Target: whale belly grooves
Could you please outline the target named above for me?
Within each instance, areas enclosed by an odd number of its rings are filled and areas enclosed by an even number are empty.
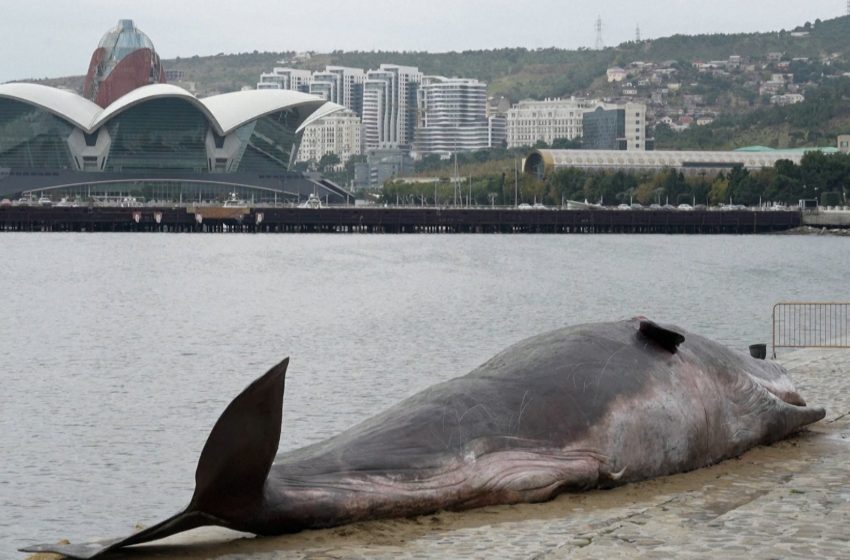
[[[598,487],[601,481],[613,481],[617,475],[606,471],[606,458],[597,452],[582,449],[574,450],[543,449],[497,451],[473,458],[461,458],[429,473],[339,473],[297,479],[278,479],[266,501],[287,505],[277,510],[269,511],[259,534],[281,534],[313,528],[323,528],[376,518],[424,515],[441,510],[457,511],[491,505],[546,501],[565,491],[579,491]]]

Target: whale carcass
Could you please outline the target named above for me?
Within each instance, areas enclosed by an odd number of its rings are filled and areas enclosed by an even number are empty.
[[[807,406],[782,367],[774,362],[759,360],[683,330],[638,317],[627,321],[579,325],[545,333],[515,344],[466,375],[430,387],[391,408],[323,442],[277,455],[281,429],[284,383],[288,359],[269,370],[232,401],[212,429],[197,465],[195,493],[185,511],[129,537],[89,544],[35,545],[24,551],[52,551],[76,558],[91,558],[117,548],[154,540],[202,525],[217,525],[257,534],[270,535],[339,525],[367,519],[420,515],[443,509],[460,510],[488,505],[547,501],[562,492],[606,487],[707,466],[737,455],[754,446],[774,442],[825,416],[823,408]]]

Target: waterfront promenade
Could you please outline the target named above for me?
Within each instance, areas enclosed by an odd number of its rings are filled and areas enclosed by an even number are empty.
[[[794,438],[770,446],[753,449],[742,456],[705,469],[602,491],[563,495],[550,503],[492,507],[460,513],[445,513],[413,519],[378,521],[272,538],[255,539],[211,527],[168,539],[173,546],[150,546],[147,554],[133,554],[132,558],[183,559],[360,559],[469,558],[568,559],[649,558],[850,558],[850,426],[850,350],[805,349],[779,355],[779,361],[789,369],[798,389],[809,403],[827,407],[826,418]],[[34,555],[39,560],[53,559],[52,555]]]

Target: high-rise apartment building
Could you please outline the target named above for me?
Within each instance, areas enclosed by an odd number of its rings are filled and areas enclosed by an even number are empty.
[[[363,84],[366,74],[363,69],[339,66],[326,66],[325,73],[334,75],[338,77],[337,86],[337,99],[333,101],[348,108],[358,116],[362,116],[363,92]]]
[[[322,97],[328,101],[338,103],[340,90],[339,75],[323,72],[316,72],[312,74],[309,86],[309,93]]]
[[[262,73],[259,81],[257,84],[257,89],[276,89],[293,90],[308,93],[312,74],[309,70],[303,70],[290,68],[276,67],[269,73]]]
[[[414,151],[419,155],[436,154],[449,154],[460,151],[472,151],[489,148],[489,129],[487,115],[487,105],[486,84],[473,79],[449,78],[438,76],[424,76],[418,91],[418,120],[415,135]]]
[[[313,72],[289,68],[275,68],[272,72],[261,74],[257,89],[290,89],[311,93],[346,107],[363,119],[362,148],[400,148],[409,150],[413,142],[416,125],[416,94],[422,75],[418,68],[388,64],[382,64],[379,69],[365,72],[361,69],[339,66],[327,66],[323,72]]]
[[[290,68],[276,68],[270,73],[262,73],[256,89],[288,89],[306,92],[344,106],[349,110],[318,120],[305,128],[297,157],[299,161],[318,161],[325,155],[331,153],[338,155],[343,163],[353,155],[361,153],[361,136],[362,86],[366,73],[361,69],[336,66],[327,66],[324,72],[314,72]]]
[[[382,64],[379,69],[367,72],[363,87],[363,149],[390,148],[400,148],[408,150],[413,142],[417,111],[416,97],[418,88],[423,76],[416,67]]]
[[[327,66],[323,72],[312,72],[305,70],[279,67],[268,73],[262,73],[256,89],[284,89],[295,90],[322,96],[327,100],[344,106],[360,116],[362,112],[362,85],[365,78],[365,73],[362,69],[337,66]]]
[[[391,100],[393,75],[387,72],[369,71],[363,85],[362,139],[362,147],[369,149],[376,149],[389,146],[390,134],[389,130],[391,120],[390,115],[393,105]]]

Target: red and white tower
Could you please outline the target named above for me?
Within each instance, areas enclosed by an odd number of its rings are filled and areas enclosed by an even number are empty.
[[[104,108],[128,92],[145,85],[165,82],[165,75],[160,60],[148,36],[136,28],[132,20],[120,20],[117,26],[104,35],[92,56],[84,86],[84,96]]]

